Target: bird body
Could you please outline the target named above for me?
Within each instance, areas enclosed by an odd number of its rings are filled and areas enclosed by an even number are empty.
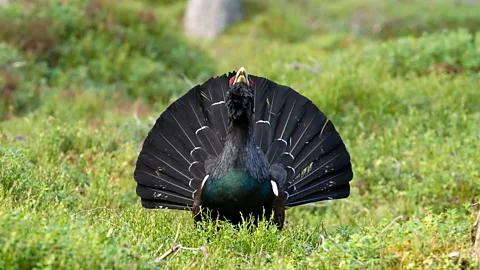
[[[249,215],[269,218],[273,215],[274,222],[281,228],[284,222],[285,207],[299,205],[324,200],[345,198],[350,194],[349,182],[353,177],[348,151],[332,124],[313,103],[290,88],[276,84],[264,78],[249,76],[242,67],[238,72],[211,79],[202,85],[197,86],[171,105],[161,115],[148,135],[138,158],[134,176],[138,184],[137,193],[142,199],[142,205],[147,208],[191,209],[196,221],[201,219],[201,209],[208,209],[212,216],[238,223]]]
[[[222,216],[234,223],[240,222],[242,217],[247,218],[250,213],[256,216],[262,216],[264,209],[272,208],[272,203],[274,199],[275,195],[272,190],[270,181],[266,181],[260,182],[244,169],[236,167],[228,170],[225,175],[218,179],[210,179],[205,184],[202,190],[201,201],[202,206],[214,212],[222,213]]]

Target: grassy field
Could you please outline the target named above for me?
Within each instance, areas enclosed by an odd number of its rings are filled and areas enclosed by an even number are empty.
[[[0,269],[152,269],[156,268],[181,269],[267,268],[272,269],[437,269],[474,268],[479,264],[469,257],[471,228],[480,196],[480,5],[472,1],[319,1],[245,1],[245,19],[214,41],[191,41],[179,34],[185,1],[166,0],[120,1],[103,0],[75,1],[19,1],[7,7],[0,7]],[[287,210],[287,225],[282,232],[264,222],[256,229],[221,223],[217,229],[208,220],[196,228],[188,212],[144,210],[140,205],[132,175],[141,144],[154,121],[168,104],[186,92],[191,86],[245,65],[249,72],[290,86],[311,99],[335,124],[351,153],[354,172],[351,197],[344,200],[313,204]],[[183,247],[163,260],[157,260],[177,243]],[[452,251],[461,253],[457,264],[448,256]]]

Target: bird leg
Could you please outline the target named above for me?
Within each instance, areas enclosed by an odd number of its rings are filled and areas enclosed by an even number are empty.
[[[196,195],[195,196],[192,208],[192,214],[195,222],[198,222],[202,220],[202,215],[200,211],[201,209],[201,194],[202,190],[200,189],[198,189],[198,191]]]
[[[280,230],[283,229],[284,222],[285,218],[285,208],[283,192],[280,192],[273,202],[273,216],[274,222]]]

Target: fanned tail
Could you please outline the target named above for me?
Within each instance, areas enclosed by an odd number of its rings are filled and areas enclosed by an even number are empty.
[[[255,84],[254,112],[255,116],[254,131],[255,143],[264,154],[272,176],[275,177],[285,195],[285,206],[294,206],[318,201],[345,198],[349,196],[350,189],[349,182],[353,177],[349,154],[340,136],[326,116],[309,100],[290,88],[280,85],[261,77],[251,76]],[[158,119],[145,140],[137,161],[134,177],[138,184],[137,193],[142,199],[142,205],[147,208],[189,209],[192,205],[195,192],[199,188],[205,176],[205,166],[212,163],[212,159],[218,156],[223,150],[227,131],[228,119],[225,101],[229,78],[236,74],[230,73],[210,80],[201,85],[196,86],[168,107]]]
[[[309,100],[290,88],[276,84],[263,78],[254,77],[254,81],[257,85],[255,106],[257,112],[255,122],[255,142],[266,154],[266,158],[271,167],[272,175],[287,175],[278,182],[286,183],[281,187],[285,195],[285,206],[294,206],[318,201],[344,198],[349,196],[350,190],[349,182],[353,177],[349,154],[340,136],[326,116]],[[283,169],[287,174],[280,172],[279,164],[283,165]]]
[[[142,199],[142,205],[147,208],[189,209],[192,205],[195,192],[200,187],[205,174],[205,166],[209,158],[218,156],[223,150],[223,146],[226,134],[227,122],[227,113],[224,105],[226,88],[230,74],[216,78],[212,78],[202,85],[193,88],[183,96],[168,107],[158,119],[145,140],[137,161],[134,177],[138,184],[137,193]]]

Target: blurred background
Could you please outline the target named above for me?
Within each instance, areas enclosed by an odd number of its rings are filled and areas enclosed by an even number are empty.
[[[292,252],[283,263],[295,268],[315,266],[315,262],[324,261],[324,267],[369,268],[445,268],[454,267],[448,254],[458,251],[470,264],[470,231],[480,194],[480,132],[480,2],[473,0],[416,1],[412,0],[298,0],[294,1],[174,0],[0,0],[0,206],[0,267],[23,268],[39,267],[82,268],[87,264],[93,267],[150,267],[159,245],[167,240],[164,235],[175,235],[176,227],[169,228],[168,223],[180,222],[192,227],[191,246],[204,238],[194,230],[188,213],[167,211],[150,215],[140,207],[132,174],[141,144],[155,120],[168,105],[198,83],[244,66],[248,72],[289,86],[311,99],[335,124],[351,153],[355,176],[350,197],[345,200],[309,205],[288,211],[287,250],[304,250],[299,253]],[[242,267],[245,257],[230,254],[229,248],[219,245],[211,250],[209,262],[193,261],[196,267]],[[255,267],[274,267],[281,244],[265,247],[267,258],[253,249],[240,250]],[[295,241],[294,236],[319,229],[333,242],[322,245],[320,233]],[[184,252],[171,262],[170,267],[186,267],[192,256]],[[159,232],[147,230],[150,226],[164,228]],[[313,257],[304,257],[308,249],[314,250]]]

